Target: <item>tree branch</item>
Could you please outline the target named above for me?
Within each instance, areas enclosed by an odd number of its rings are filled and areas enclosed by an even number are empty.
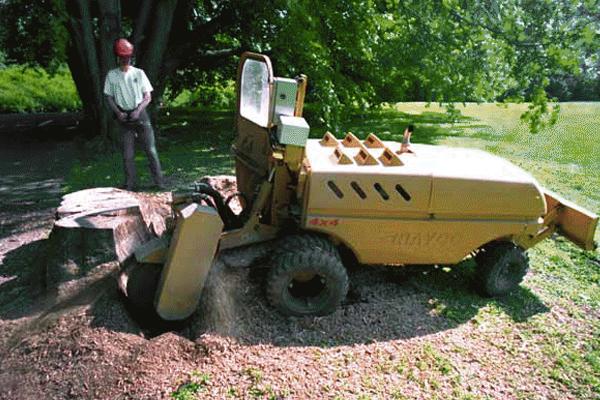
[[[204,24],[200,24],[193,29],[185,33],[184,37],[178,39],[177,43],[169,49],[169,53],[172,57],[180,60],[184,60],[196,55],[196,50],[199,44],[197,38],[204,38],[204,43],[206,43],[217,33],[223,30],[224,27],[229,27],[236,22],[237,14],[234,7],[230,6],[222,10],[220,14]]]

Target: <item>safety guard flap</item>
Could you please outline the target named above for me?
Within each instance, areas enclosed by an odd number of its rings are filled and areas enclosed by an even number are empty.
[[[160,317],[166,320],[181,320],[190,316],[196,309],[209,271],[216,252],[223,227],[223,223],[217,212],[213,208],[192,203],[180,209],[178,221],[171,242],[155,299],[156,310]]]

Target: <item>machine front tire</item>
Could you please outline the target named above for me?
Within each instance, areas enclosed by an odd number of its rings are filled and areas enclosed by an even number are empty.
[[[127,298],[127,303],[136,317],[145,320],[152,320],[158,318],[157,314],[154,307],[154,299],[158,286],[163,265],[159,264],[136,264],[127,272],[128,275],[124,293]]]
[[[278,239],[276,247],[274,250],[275,257],[279,257],[289,253],[297,251],[300,249],[309,249],[312,251],[317,250],[317,251],[330,253],[339,258],[339,254],[333,243],[323,236],[317,234],[305,232],[286,236],[279,240]]]
[[[529,260],[525,250],[510,242],[504,242],[500,243],[494,243],[487,246],[480,250],[476,257],[477,266],[476,277],[476,290],[482,295],[486,297],[499,297],[504,296],[517,289],[528,271],[529,265]]]
[[[330,314],[335,311],[346,296],[348,289],[348,278],[346,270],[332,244],[325,243],[326,239],[319,237],[308,240],[304,234],[303,239],[296,241],[297,245],[295,249],[286,246],[285,252],[275,251],[274,264],[267,278],[267,296],[270,303],[282,313],[286,315],[301,316],[312,315],[321,316]],[[285,242],[289,244],[295,240],[291,238]],[[308,242],[312,246],[305,246]]]

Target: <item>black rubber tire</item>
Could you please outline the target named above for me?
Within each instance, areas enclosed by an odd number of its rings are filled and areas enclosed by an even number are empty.
[[[475,288],[482,296],[489,297],[500,297],[508,294],[517,289],[528,271],[529,267],[529,260],[525,250],[514,244],[509,242],[498,242],[487,245],[479,251],[475,258],[477,264],[475,284]]]
[[[134,312],[142,314],[141,316],[153,318],[157,315],[154,306],[154,299],[158,286],[163,265],[159,264],[135,264],[128,274],[126,290],[126,296],[129,304]]]
[[[126,298],[126,307],[134,320],[138,323],[140,327],[149,331],[151,336],[155,336],[168,331],[180,330],[186,325],[189,319],[174,321],[168,321],[161,318],[156,311],[154,304],[154,300],[160,279],[163,266],[162,264],[135,264],[133,267],[128,269],[128,275],[127,282],[124,294]]]
[[[274,265],[268,274],[266,291],[268,299],[275,308],[285,315],[300,316],[312,315],[321,316],[330,314],[336,310],[347,295],[348,289],[348,275],[334,247],[323,242],[324,238],[316,236],[311,240],[302,234],[302,239],[295,242],[294,248],[284,252],[280,248],[274,255]]]
[[[286,236],[278,240],[274,249],[274,258],[278,258],[284,255],[298,250],[299,249],[310,249],[318,251],[325,251],[339,258],[340,256],[334,244],[325,237],[318,234],[305,232],[295,234]]]

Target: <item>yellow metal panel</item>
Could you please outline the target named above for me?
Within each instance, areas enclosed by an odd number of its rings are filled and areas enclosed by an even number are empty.
[[[476,215],[527,217],[536,218],[544,215],[546,205],[541,191],[534,182],[514,182],[508,181],[464,179],[449,177],[434,177],[430,212],[437,215],[446,214],[460,214],[465,216]]]
[[[310,176],[310,183],[308,213],[331,214],[353,216],[400,216],[416,212],[421,214],[428,213],[431,188],[431,176],[383,174],[376,175],[356,174],[349,172],[340,172],[334,175],[326,173],[314,172]],[[335,185],[339,190],[338,194],[333,190],[331,185]],[[408,197],[404,197],[399,190],[403,190]],[[340,192],[343,197],[338,197]]]
[[[216,211],[212,208],[192,203],[182,208],[173,236],[155,299],[156,310],[160,317],[166,320],[179,320],[184,319],[191,315],[196,308],[208,273],[215,255],[223,227],[223,223]]]
[[[487,242],[501,238],[510,239],[514,233],[537,232],[541,225],[538,220],[524,221],[471,220],[442,220],[430,219],[412,220],[339,217],[341,216],[312,214],[307,216],[304,228],[324,232],[342,241],[352,249],[361,263],[372,264],[452,264],[460,261],[471,252]]]

